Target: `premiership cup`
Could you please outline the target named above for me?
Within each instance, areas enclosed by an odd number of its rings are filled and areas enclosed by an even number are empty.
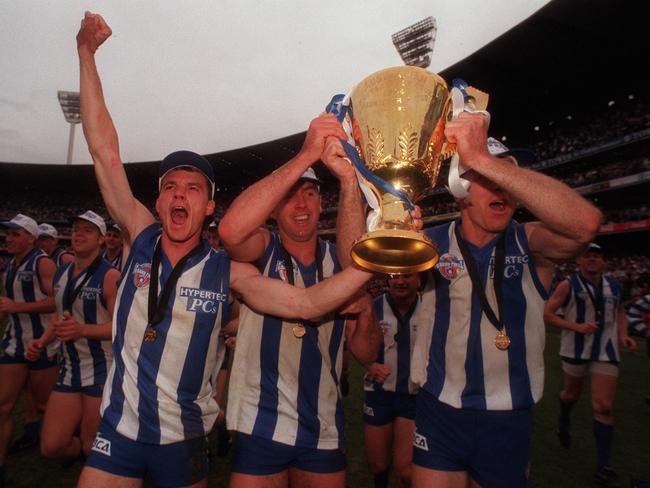
[[[374,210],[368,218],[367,232],[356,241],[352,249],[352,258],[356,264],[371,271],[389,274],[402,274],[424,271],[435,266],[439,258],[437,248],[431,240],[413,228],[410,212],[415,202],[436,185],[442,162],[452,156],[455,148],[445,140],[444,129],[451,112],[450,92],[444,78],[419,67],[405,66],[385,69],[372,74],[359,83],[349,95],[343,124],[350,136],[349,143],[344,143],[344,147],[355,164],[367,199]],[[359,160],[363,166],[359,172]]]

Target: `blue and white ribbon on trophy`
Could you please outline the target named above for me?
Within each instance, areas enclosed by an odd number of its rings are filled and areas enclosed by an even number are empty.
[[[355,146],[355,142],[352,136],[352,129],[346,116],[349,109],[350,99],[349,95],[338,94],[334,96],[326,108],[326,112],[334,114],[342,125],[344,130],[348,136],[348,141],[341,140],[341,143],[347,155],[349,160],[355,169],[359,185],[371,209],[367,218],[367,230],[372,231],[376,229],[381,217],[381,205],[376,194],[372,189],[369,183],[375,187],[398,198],[404,202],[407,210],[412,211],[415,207],[413,202],[407,194],[396,189],[392,185],[381,178],[373,174],[365,165],[359,156]]]
[[[457,78],[452,81],[451,97],[452,119],[457,117],[461,112],[478,113],[486,115],[490,120],[490,114],[484,110],[477,110],[470,97],[467,92],[468,84],[462,79]],[[451,194],[458,199],[467,198],[470,184],[471,182],[461,177],[467,170],[463,167],[457,152],[455,152],[450,161],[448,181],[448,187]]]

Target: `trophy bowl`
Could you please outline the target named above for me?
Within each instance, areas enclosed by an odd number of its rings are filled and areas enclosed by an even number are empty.
[[[364,182],[379,202],[374,216],[368,220],[367,232],[356,241],[352,249],[352,257],[356,264],[371,271],[389,274],[403,274],[424,271],[435,266],[439,257],[435,243],[413,228],[410,212],[412,205],[436,185],[442,162],[453,154],[453,147],[444,138],[444,128],[450,114],[450,98],[447,83],[438,75],[419,67],[404,66],[385,69],[369,75],[356,86],[351,93],[345,121],[359,159],[374,177]]]

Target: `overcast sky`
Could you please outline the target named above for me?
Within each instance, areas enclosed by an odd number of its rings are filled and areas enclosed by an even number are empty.
[[[98,52],[97,58],[107,103],[118,130],[123,161],[157,161],[173,150],[188,149],[207,154],[269,141],[305,130],[311,118],[321,112],[334,93],[345,93],[369,73],[403,63],[391,42],[390,35],[430,15],[436,18],[438,29],[431,70],[438,72],[470,54],[540,9],[548,0],[358,0],[300,1],[276,0],[201,1],[141,0],[83,1],[71,0],[4,0],[0,4],[0,161],[65,164],[70,131],[57,100],[57,90],[78,91],[78,66],[75,36],[85,9],[102,14],[112,28],[113,35]],[[76,129],[73,164],[91,163],[80,126]]]

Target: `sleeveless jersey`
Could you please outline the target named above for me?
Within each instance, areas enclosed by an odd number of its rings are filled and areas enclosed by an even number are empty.
[[[36,302],[48,297],[41,289],[40,278],[38,271],[38,264],[41,259],[47,258],[47,253],[37,248],[33,248],[24,258],[22,262],[18,265],[13,257],[7,267],[5,275],[5,288],[7,297],[17,302]],[[44,319],[49,314],[29,313],[15,313],[9,315],[10,320],[3,337],[2,348],[5,354],[14,357],[24,357],[27,344],[30,340],[39,338],[43,334],[45,324]],[[58,349],[59,343],[55,341],[47,347],[47,357],[53,357]]]
[[[68,386],[77,387],[83,387],[97,385],[103,385],[106,381],[108,367],[112,361],[111,340],[103,340],[89,339],[81,337],[75,341],[66,341],[61,343],[61,365],[58,383]],[[72,305],[70,312],[75,319],[81,324],[103,324],[111,319],[104,296],[104,280],[106,273],[113,267],[103,259],[94,273],[81,288]],[[73,278],[72,273],[74,266],[74,262],[70,262],[59,268],[55,275],[53,283],[54,295],[58,317],[66,310],[65,295],[71,297],[74,291],[86,278],[87,270],[83,271]]]
[[[51,256],[50,257],[55,263],[56,267],[58,268],[63,264],[62,261],[62,257],[66,254],[70,254],[64,249],[60,247],[57,247],[53,252]]]
[[[228,397],[227,424],[230,429],[293,446],[323,449],[336,449],[342,447],[344,439],[343,424],[343,408],[339,385],[341,371],[345,324],[343,317],[332,315],[327,317],[316,327],[307,326],[304,338],[294,337],[293,328],[296,324],[277,317],[258,314],[242,303],[234,361],[232,366]],[[278,235],[274,233],[259,265],[260,274],[288,282],[284,251]],[[329,277],[340,270],[336,256],[335,246],[319,239],[323,278]],[[317,264],[306,267],[292,257],[295,286],[308,287],[315,284],[317,276]]]
[[[102,257],[106,260],[115,268],[119,271],[121,271],[122,267],[123,253],[122,249],[113,259],[108,259],[106,252],[106,250],[102,250]]]
[[[641,297],[632,304],[629,307],[627,311],[627,319],[630,332],[641,336],[645,335],[648,328],[648,326],[644,320],[644,316],[650,313],[650,294]]]
[[[430,326],[417,334],[412,367],[412,380],[441,401],[455,408],[482,410],[510,410],[528,408],[540,399],[543,391],[544,375],[543,351],[545,342],[543,311],[547,293],[537,274],[523,225],[512,220],[505,232],[505,262],[502,285],[505,332],[511,340],[511,346],[505,351],[496,348],[494,341],[497,331],[485,315],[477,294],[472,292],[472,283],[455,237],[457,221],[432,228],[427,234],[437,243],[441,258],[429,278],[432,288],[423,293],[423,305],[430,310]],[[494,287],[494,263],[495,239],[481,249],[467,243],[473,256],[488,302],[496,313],[498,309]]]
[[[126,438],[145,443],[167,444],[206,435],[211,429],[219,411],[209,377],[223,359],[223,347],[218,348],[218,330],[229,321],[230,309],[228,305],[230,262],[226,253],[213,251],[204,239],[201,251],[187,261],[166,306],[162,321],[155,326],[157,337],[152,341],[145,341],[144,336],[148,321],[148,295],[151,277],[151,265],[156,244],[161,235],[161,225],[156,223],[143,230],[134,241],[123,272],[118,292],[113,320],[113,361],[104,390],[101,410],[104,420]],[[159,272],[159,297],[172,271],[172,266],[163,251]]]
[[[561,335],[560,356],[568,358],[614,362],[619,363],[617,315],[620,299],[620,286],[614,278],[607,276],[601,278],[601,286],[596,286],[575,273],[568,277],[569,287],[569,294],[563,305],[564,319],[577,323],[596,322],[598,313],[602,317],[597,331],[590,335],[586,335],[569,330],[563,329]],[[588,286],[596,302],[597,308],[592,302],[586,287]]]
[[[369,391],[387,391],[401,393],[416,394],[418,387],[410,379],[411,359],[417,331],[430,322],[430,316],[424,314],[425,309],[422,305],[422,300],[419,294],[410,314],[403,316],[401,325],[396,316],[397,308],[389,294],[385,293],[374,300],[374,306],[375,314],[383,333],[383,341],[378,355],[377,362],[386,365],[391,372],[383,384],[371,381],[367,376],[364,382],[364,390]]]

